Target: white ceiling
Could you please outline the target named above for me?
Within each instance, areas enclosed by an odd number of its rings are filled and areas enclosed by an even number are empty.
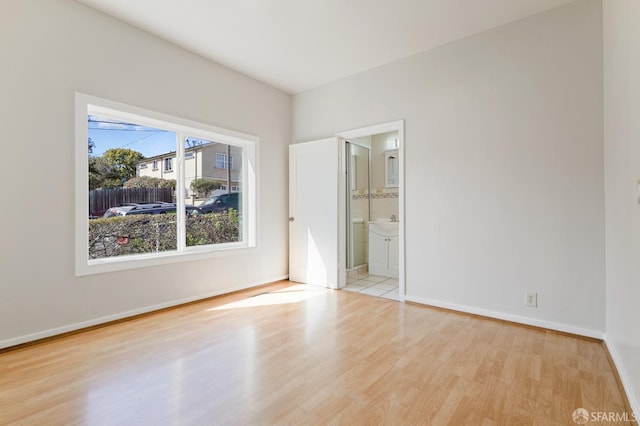
[[[561,6],[575,0],[93,0],[77,0],[195,53],[293,94],[317,87],[461,38]]]

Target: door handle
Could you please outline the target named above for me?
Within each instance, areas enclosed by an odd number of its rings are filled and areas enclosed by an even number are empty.
[[[294,217],[290,217],[288,218],[289,222],[294,222],[295,220],[295,218]]]

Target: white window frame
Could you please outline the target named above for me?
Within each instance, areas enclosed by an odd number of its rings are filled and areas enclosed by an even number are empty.
[[[152,171],[157,171],[158,169],[158,160],[153,160],[152,167]]]
[[[76,93],[75,100],[75,270],[76,276],[88,275],[221,256],[226,256],[246,251],[253,251],[257,248],[258,220],[258,155],[259,141],[258,137],[197,122],[81,93]],[[88,115],[99,115],[147,126],[163,129],[176,133],[176,161],[173,168],[178,184],[176,188],[178,230],[177,235],[177,250],[157,253],[148,253],[89,260],[88,245],[88,162],[87,147],[88,132],[87,119]],[[186,136],[218,142],[242,148],[242,178],[243,185],[242,200],[243,216],[241,234],[244,240],[240,242],[187,247],[185,239],[185,216],[184,201],[187,197],[184,181],[184,142]]]
[[[215,155],[215,168],[222,169],[227,169],[227,163],[228,165],[227,158],[227,154],[225,153],[216,152]],[[218,156],[221,156],[223,159],[223,163],[222,167],[219,167],[218,164]]]

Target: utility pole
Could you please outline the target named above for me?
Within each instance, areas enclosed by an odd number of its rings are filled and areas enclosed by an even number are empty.
[[[227,192],[229,193],[233,192],[231,190],[231,164],[232,166],[231,159],[231,146],[227,144]]]

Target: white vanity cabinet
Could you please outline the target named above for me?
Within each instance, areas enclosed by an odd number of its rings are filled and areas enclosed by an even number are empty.
[[[369,225],[369,253],[368,270],[370,274],[397,278],[399,269],[399,235],[397,222],[371,222]]]

